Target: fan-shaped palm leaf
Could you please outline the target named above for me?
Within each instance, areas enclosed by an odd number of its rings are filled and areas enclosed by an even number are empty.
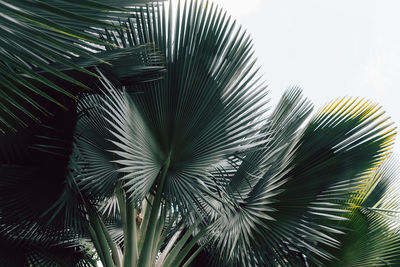
[[[81,102],[88,114],[83,120],[91,120],[93,125],[103,125],[102,129],[91,127],[96,131],[109,130],[114,137],[109,138],[107,133],[97,133],[101,137],[110,139],[108,150],[113,149],[115,161],[118,165],[118,171],[126,174],[122,179],[126,181],[125,186],[135,200],[144,198],[157,179],[159,173],[168,158],[170,162],[164,189],[164,194],[170,201],[187,205],[198,188],[205,188],[202,180],[207,179],[209,171],[228,155],[245,150],[257,144],[257,126],[265,109],[265,90],[253,79],[255,73],[251,59],[251,46],[245,34],[234,30],[234,25],[225,17],[218,17],[219,10],[203,4],[187,3],[179,13],[175,26],[168,22],[163,8],[150,8],[146,11],[142,10],[133,18],[138,28],[120,35],[119,39],[126,38],[127,33],[132,40],[137,32],[142,32],[143,41],[154,42],[165,55],[167,74],[164,79],[129,87],[122,95],[109,84],[104,84],[107,88],[106,95],[103,100],[90,98]],[[83,138],[78,143],[83,155],[91,153],[84,148],[89,141]],[[97,185],[104,183],[98,175],[90,176]],[[98,112],[106,113],[105,119],[98,121]],[[81,127],[89,127],[90,123],[83,123]],[[78,125],[78,131],[83,133],[86,128],[80,129]],[[110,171],[116,168],[110,165]],[[147,20],[141,17],[147,15]],[[146,24],[141,24],[142,18]]]
[[[266,117],[266,92],[255,71],[250,39],[219,8],[197,1],[178,5],[177,17],[166,13],[164,5],[154,4],[132,8],[130,14],[119,17],[119,11],[106,13],[108,22],[121,18],[119,26],[112,29],[93,28],[90,19],[79,42],[71,43],[77,36],[61,37],[48,29],[44,32],[74,50],[76,44],[88,54],[70,54],[66,63],[59,58],[36,58],[9,81],[16,84],[14,92],[22,86],[39,85],[48,81],[36,76],[36,82],[28,75],[57,76],[68,81],[68,76],[83,82],[80,67],[94,65],[93,53],[116,64],[99,64],[96,75],[102,78],[91,83],[100,87],[101,93],[80,94],[77,105],[67,101],[73,111],[62,113],[66,121],[49,119],[26,132],[0,141],[0,238],[8,245],[20,245],[17,255],[23,255],[25,265],[53,266],[59,264],[76,265],[88,263],[87,253],[75,250],[82,247],[76,240],[89,235],[104,266],[122,266],[122,256],[124,266],[187,266],[204,246],[214,250],[219,265],[236,266],[253,266],[325,264],[336,258],[340,264],[397,263],[395,250],[399,245],[396,228],[397,196],[386,194],[389,178],[379,178],[388,171],[376,171],[376,167],[385,159],[393,139],[394,131],[377,106],[370,102],[351,98],[334,101],[306,123],[312,107],[297,88],[287,91],[274,111]],[[6,9],[36,20],[49,15],[54,21],[52,27],[61,23],[71,36],[79,34],[80,25],[70,19],[82,16],[76,8],[92,4],[91,10],[100,10],[103,5],[88,1],[70,1],[71,6],[65,6],[64,0],[56,0],[54,6],[39,0],[37,14],[16,10],[0,2]],[[163,79],[153,79],[152,74],[159,69],[153,58],[154,51],[161,55],[166,71]],[[372,254],[366,246],[351,246],[365,240],[379,245]],[[94,46],[90,42],[111,43],[115,46]],[[25,62],[22,56],[11,67],[17,70],[16,63]],[[0,263],[10,259],[0,253]],[[22,145],[11,145],[7,142],[13,139]],[[101,41],[89,40],[93,36],[100,36]],[[100,12],[93,15],[93,20],[100,19]],[[342,238],[343,233],[350,233],[347,238]],[[343,248],[341,255],[337,253],[339,247]],[[137,68],[139,62],[146,66]]]
[[[343,232],[335,226],[335,220],[343,220],[343,215],[347,210],[341,200],[348,199],[349,193],[355,190],[364,181],[366,176],[385,158],[387,148],[390,144],[394,134],[390,123],[384,123],[388,120],[383,118],[378,107],[370,102],[353,99],[343,99],[332,103],[309,122],[299,140],[295,135],[302,121],[298,119],[307,113],[307,108],[296,108],[295,104],[306,107],[305,102],[295,93],[287,93],[271,119],[280,118],[279,114],[283,109],[288,115],[279,125],[271,122],[271,126],[282,126],[271,140],[264,145],[265,153],[258,152],[243,156],[236,173],[232,177],[232,181],[226,190],[232,190],[232,194],[225,194],[232,204],[224,207],[226,215],[217,219],[214,226],[215,245],[219,250],[227,264],[256,265],[292,264],[288,260],[293,257],[304,264],[305,259],[319,263],[321,258],[329,259],[333,257],[328,251],[323,249],[323,245],[336,247],[340,245],[335,235]],[[275,128],[270,128],[273,137]],[[273,164],[266,164],[270,159]],[[280,136],[284,138],[279,144]]]
[[[0,114],[0,132],[9,129],[16,130],[18,125],[26,125],[28,119],[37,120],[38,113],[50,114],[43,104],[43,100],[50,101],[60,106],[64,105],[56,98],[57,92],[74,98],[74,91],[67,87],[88,88],[87,84],[61,71],[50,63],[56,62],[66,68],[91,76],[97,76],[92,72],[87,70],[78,62],[73,61],[78,57],[89,59],[97,64],[107,62],[92,53],[101,50],[103,46],[109,44],[99,39],[96,33],[98,27],[113,27],[120,18],[128,14],[131,6],[135,4],[149,2],[141,0],[137,1],[94,1],[90,0],[74,1],[56,0],[52,1],[28,0],[18,1],[0,1],[0,22],[2,26],[0,30],[0,80],[1,86],[0,101],[1,105]]]
[[[183,211],[200,207],[194,203],[205,195],[211,196],[212,192],[208,190],[207,184],[213,183],[210,171],[227,157],[256,146],[261,142],[258,126],[266,109],[265,88],[254,78],[257,70],[252,70],[254,63],[251,59],[251,47],[249,39],[240,31],[234,30],[234,25],[228,18],[219,16],[221,12],[212,6],[194,3],[186,4],[179,12],[174,26],[170,15],[168,20],[163,7],[153,6],[138,11],[129,21],[130,31],[119,31],[113,35],[105,32],[105,38],[129,46],[153,41],[165,57],[166,75],[164,79],[127,87],[122,93],[118,90],[103,77],[105,92],[103,97],[89,96],[81,100],[80,109],[85,112],[77,125],[76,140],[80,155],[84,157],[85,167],[79,183],[95,193],[106,196],[106,192],[112,193],[118,181],[122,181],[132,202],[137,204],[156,188],[156,194],[152,203],[153,208],[149,220],[153,223],[147,229],[140,260],[149,261],[154,257],[149,254],[153,250],[148,242],[155,233],[154,222],[158,215],[157,209],[163,199],[179,207]],[[85,138],[87,132],[91,137]]]

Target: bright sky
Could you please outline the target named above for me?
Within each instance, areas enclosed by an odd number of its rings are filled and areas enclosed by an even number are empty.
[[[400,125],[400,4],[400,0],[337,0],[333,1],[309,0],[245,0],[213,0],[228,11],[253,37],[255,51],[271,92],[272,104],[276,103],[280,96],[287,87],[294,85],[302,87],[305,95],[313,101],[317,108],[336,98],[344,96],[358,96],[373,100],[383,106],[387,113],[397,125]],[[400,136],[395,150],[400,152]]]

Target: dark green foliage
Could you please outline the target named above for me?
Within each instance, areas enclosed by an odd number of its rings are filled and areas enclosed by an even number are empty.
[[[366,184],[366,176],[385,159],[387,148],[391,144],[394,133],[390,123],[384,123],[388,120],[383,118],[376,106],[367,102],[347,100],[334,102],[310,121],[301,135],[295,135],[309,109],[306,101],[302,100],[298,91],[293,90],[286,93],[264,130],[274,137],[268,140],[261,151],[244,155],[232,163],[239,165],[226,194],[232,204],[220,206],[227,214],[216,220],[214,227],[215,245],[222,249],[224,264],[255,265],[285,265],[295,261],[305,264],[305,260],[319,264],[321,260],[332,260],[334,255],[323,247],[340,247],[339,237],[343,232],[342,227],[336,227],[337,221],[343,221],[350,205],[348,201],[357,196],[355,189]],[[282,135],[284,141],[278,143]],[[373,128],[374,124],[381,126]]]
[[[0,79],[5,89],[1,95],[0,128],[19,129],[16,133],[7,132],[0,139],[0,266],[95,266],[94,251],[104,266],[187,266],[208,263],[217,266],[397,265],[399,260],[400,242],[398,235],[398,198],[394,190],[397,177],[394,163],[382,164],[387,157],[395,135],[394,127],[373,102],[349,98],[334,101],[311,118],[312,106],[297,87],[287,90],[274,110],[268,113],[267,91],[255,65],[250,37],[219,9],[205,2],[187,1],[178,4],[176,16],[161,3],[125,7],[129,1],[24,1],[0,4],[0,11],[7,14],[1,34],[16,43],[15,47],[1,40]],[[31,119],[40,117],[41,123],[31,123]],[[53,116],[36,115],[50,112]],[[198,254],[209,259],[195,258]],[[6,33],[13,26],[16,31]]]
[[[0,3],[0,22],[2,26],[0,30],[0,82],[1,86],[0,101],[0,132],[11,130],[16,131],[22,126],[26,126],[34,120],[39,121],[45,115],[51,115],[50,102],[60,107],[66,108],[59,98],[60,94],[76,99],[76,92],[90,88],[86,82],[77,78],[76,74],[94,79],[98,76],[95,73],[84,68],[94,64],[109,64],[109,57],[96,53],[103,51],[105,46],[113,45],[98,38],[97,31],[98,27],[119,28],[115,26],[120,19],[128,15],[133,4],[150,2],[145,0],[133,1],[120,0],[110,1],[95,1],[89,0],[77,1],[55,0],[48,1],[34,0],[19,0],[17,1],[4,1]],[[75,74],[62,71],[64,69],[73,70]]]

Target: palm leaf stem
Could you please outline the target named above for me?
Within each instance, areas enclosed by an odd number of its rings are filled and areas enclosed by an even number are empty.
[[[190,266],[192,262],[202,250],[206,247],[207,243],[205,243],[202,245],[197,249],[196,250],[182,266],[183,267],[188,267]]]
[[[137,227],[136,222],[137,210],[133,206],[131,202],[126,202],[126,198],[123,190],[120,184],[117,187],[116,193],[118,204],[120,208],[120,212],[124,237],[124,246],[123,265],[124,267],[135,266],[137,262],[138,258],[138,248]]]
[[[156,230],[158,214],[160,209],[161,203],[161,199],[163,188],[166,178],[168,170],[170,165],[170,161],[171,155],[169,155],[166,160],[162,169],[162,173],[156,191],[156,193],[151,210],[149,221],[149,225],[147,227],[146,234],[142,237],[145,238],[142,249],[140,255],[138,266],[150,267],[152,262],[153,258],[151,254],[153,249],[153,243],[154,237]]]
[[[125,221],[126,229],[125,241],[124,246],[125,246],[124,251],[124,267],[136,266],[138,258],[137,237],[137,232],[136,219],[137,211],[134,207],[132,202],[128,200],[125,204],[126,209],[125,214],[126,212],[126,223]]]
[[[173,247],[177,242],[184,228],[185,227],[181,226],[178,231],[176,231],[174,235],[170,238],[167,244],[162,252],[159,257],[156,263],[156,267],[162,267],[164,262],[165,262],[166,257],[170,254],[169,253]],[[163,235],[167,234],[166,233],[166,231],[164,231]]]
[[[103,257],[101,258],[103,258],[102,262],[105,267],[113,267],[115,266],[113,260],[113,259],[110,253],[110,248],[105,235],[98,216],[97,215],[93,210],[93,208],[91,207],[85,202],[88,213],[88,216],[91,228],[92,228],[93,232],[91,230],[91,236],[94,243],[96,239],[97,240],[98,248],[96,248],[96,249],[100,256],[100,250]]]
[[[96,251],[99,257],[101,262],[104,263],[105,261],[105,257],[102,250],[97,236],[96,233],[91,225],[89,223],[88,228],[91,240],[92,241]]]
[[[117,199],[120,212],[121,219],[124,236],[127,236],[127,221],[126,217],[127,217],[125,197],[123,190],[120,184],[118,184],[115,192]]]
[[[197,228],[198,224],[193,224],[186,232],[183,236],[183,237],[178,240],[180,241],[175,242],[175,244],[173,248],[168,254],[168,255],[163,263],[163,266],[174,266],[173,264],[178,256],[180,254],[179,253],[191,236],[194,230]]]
[[[159,251],[162,244],[160,241],[160,240],[162,237],[162,232],[165,225],[164,222],[165,214],[162,214],[166,212],[166,208],[164,207],[163,207],[160,218],[159,219],[156,226],[156,229],[154,237],[153,242],[152,254],[151,254],[154,258],[155,261],[156,257],[156,256]],[[153,265],[154,267],[154,264]]]
[[[151,208],[152,206],[153,196],[149,194],[149,196],[143,201],[142,206],[140,213],[144,214],[143,220],[140,225],[140,228],[138,228],[138,251],[142,251],[143,246],[145,238],[142,237],[144,237],[147,230],[147,228],[149,220]]]
[[[114,261],[116,267],[122,267],[122,261],[119,255],[117,247],[110,234],[103,221],[100,217],[98,219],[102,229],[102,231],[106,239],[108,244],[111,249],[112,257]]]
[[[200,231],[200,232],[196,234],[188,244],[184,246],[184,249],[180,251],[178,255],[176,255],[175,260],[174,258],[170,265],[164,265],[167,266],[171,266],[169,267],[177,266],[181,266],[181,264],[182,262],[189,253],[191,250],[197,243],[200,239],[206,235],[209,229],[207,228],[205,228]],[[199,249],[195,252],[199,253],[204,246],[199,247],[201,248],[199,251]]]

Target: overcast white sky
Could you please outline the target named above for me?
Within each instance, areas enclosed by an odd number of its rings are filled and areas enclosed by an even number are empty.
[[[344,96],[359,96],[374,100],[383,106],[387,113],[397,125],[400,125],[400,4],[400,0],[332,0],[328,1],[314,0],[213,0],[228,11],[253,37],[255,51],[271,92],[272,103],[276,103],[279,97],[288,86],[297,85],[303,88],[305,96],[311,99],[317,108],[334,99]],[[395,148],[398,154],[400,150],[400,137]]]

